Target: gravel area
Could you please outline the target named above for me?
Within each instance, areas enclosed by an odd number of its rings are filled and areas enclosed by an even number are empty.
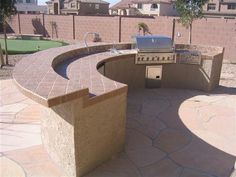
[[[227,62],[223,64],[222,69],[221,76],[220,85],[228,87],[236,87],[236,64],[231,64]],[[24,56],[28,56],[25,54],[23,55],[9,55],[9,66],[3,66],[0,70],[0,80],[7,79],[8,79],[12,78],[12,72],[16,63],[21,60]]]
[[[222,68],[221,76],[220,85],[228,87],[235,87],[236,89],[236,64],[224,63],[222,67]]]
[[[3,66],[0,70],[0,80],[8,79],[12,78],[12,74],[15,64],[20,61],[23,57],[28,55],[29,54],[25,54],[23,55],[9,55],[9,65],[7,66]]]

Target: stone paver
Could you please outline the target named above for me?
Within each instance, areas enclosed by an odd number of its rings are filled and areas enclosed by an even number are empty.
[[[185,168],[182,173],[181,176],[182,177],[213,177],[210,175],[208,175],[205,173],[193,170],[194,169],[187,169]]]
[[[0,109],[0,177],[57,177],[64,176],[62,172],[52,161],[49,157],[47,153],[42,146],[40,124],[41,110],[41,106],[40,106],[23,95],[22,95],[14,85],[12,80],[0,80],[0,98],[1,102]]]
[[[189,135],[189,133],[183,131],[172,129],[164,129],[154,141],[154,146],[159,148],[168,153],[171,153],[180,149],[181,149],[187,145],[191,142],[191,135]]]
[[[14,121],[18,123],[40,123],[40,118],[42,113],[41,106],[40,106],[37,104],[33,104],[28,106],[17,114],[16,113],[15,119]]]
[[[157,116],[162,112],[163,112],[169,108],[170,104],[168,100],[150,100],[148,101],[143,102],[142,106],[142,110],[141,113],[146,115],[149,116]]]
[[[3,115],[4,112],[5,114],[8,113],[17,113],[21,111],[22,110],[28,106],[26,104],[18,103],[14,103],[16,104],[3,105],[0,107],[0,111]]]
[[[236,160],[236,109],[236,90],[232,86],[236,87],[231,80],[227,83],[227,79],[220,82],[225,86],[218,88],[210,93],[206,93],[198,91],[171,89],[140,89],[128,94],[127,125],[125,151],[111,160],[104,163],[88,174],[84,177],[176,177],[229,177],[232,172],[234,164]],[[54,164],[41,144],[40,129],[40,124],[41,110],[40,106],[22,95],[13,85],[11,80],[0,81],[0,134],[1,138],[0,147],[0,155],[1,163],[4,162],[3,169],[4,173],[0,173],[1,177],[5,177],[8,172],[13,172],[10,176],[45,177],[56,177],[65,176],[63,170],[59,168]],[[223,75],[223,78],[231,78],[233,73],[229,75]]]
[[[163,160],[159,162],[158,162],[146,167],[142,168],[141,167],[141,172],[143,176],[144,177],[159,177],[157,176],[164,177],[178,177],[181,173],[183,169],[178,165],[176,164],[172,161],[169,159],[167,158]]]
[[[131,150],[132,151],[127,150],[126,152],[130,160],[138,167],[143,167],[155,163],[153,162],[157,162],[164,158],[166,155],[165,153],[158,149],[152,146],[148,146],[150,147],[141,148],[143,149]]]
[[[1,96],[1,101],[2,105],[5,104],[3,105],[11,104],[15,103],[20,102],[27,99],[25,96],[23,96],[20,92],[16,92],[14,89],[12,92],[8,93],[5,92],[11,90],[7,88],[5,90],[7,91],[2,92],[5,94],[1,94],[0,92]]]
[[[1,171],[0,175],[6,177],[25,177],[25,173],[20,165],[19,165],[15,162],[7,158],[2,156],[1,158],[0,156],[0,173]]]
[[[236,71],[235,73],[236,69],[236,64],[233,64],[225,63],[222,65],[222,69],[221,76],[220,85],[228,87],[234,87],[235,89],[236,83]]]
[[[0,152],[10,151],[13,150],[30,147],[31,146],[42,144],[41,139],[41,133],[40,126],[39,124],[33,125],[35,124],[14,124],[14,122],[12,126],[12,124],[8,124],[8,127],[3,127],[5,128],[0,129],[0,137],[1,141],[0,148]]]
[[[27,176],[28,177],[60,177],[64,176],[62,172],[52,161],[44,149],[42,145],[37,145],[39,146],[33,146],[29,148],[22,149],[6,152],[4,154],[5,157],[12,159],[22,166]]]
[[[135,129],[136,130],[150,138],[153,139],[158,136],[159,132],[166,127],[164,123],[162,123],[159,119],[155,119],[157,118],[151,116],[149,117],[142,115],[138,115],[134,116],[131,116],[133,117],[127,120],[127,128]]]
[[[141,177],[140,173],[133,163],[131,162],[125,153],[121,153],[118,157],[101,165],[96,169],[87,175],[85,176],[88,177],[114,177]]]
[[[169,157],[182,166],[195,169],[206,173],[213,176],[224,177],[228,177],[232,171],[234,162],[236,158],[208,144],[196,137],[195,137],[190,144],[190,145],[177,152],[171,154]]]
[[[147,137],[141,133],[137,131],[129,129],[127,129],[126,132],[126,140],[125,149],[128,150],[135,150],[145,148],[151,146],[152,146],[152,142],[150,138]]]

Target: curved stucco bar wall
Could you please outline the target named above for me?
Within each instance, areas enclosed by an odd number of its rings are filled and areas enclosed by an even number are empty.
[[[116,44],[115,47],[121,52],[108,52],[108,49],[112,48],[113,44],[102,44],[89,47],[89,54],[87,48],[75,45],[52,49],[47,50],[30,55],[19,62],[15,68],[13,77],[18,88],[27,96],[44,106],[44,114],[42,118],[42,138],[44,146],[54,161],[63,168],[66,174],[71,177],[82,176],[100,164],[123,150],[124,145],[127,93],[128,84],[130,90],[137,88],[144,88],[146,83],[145,74],[146,65],[136,65],[134,61],[137,50],[131,49],[131,44]],[[208,91],[218,86],[223,54],[223,49],[218,47],[176,45],[176,63],[170,64],[163,64],[163,76],[161,87],[175,87],[199,89]],[[199,50],[201,53],[201,63],[194,65],[182,60],[178,54],[185,50]]]
[[[144,88],[148,87],[147,82],[147,66],[162,66],[162,76],[160,83],[158,87],[167,88],[196,89],[194,90],[210,91],[219,85],[220,76],[222,64],[223,56],[223,47],[216,47],[189,45],[178,44],[175,46],[176,50],[176,63],[160,64],[145,64],[139,65],[135,64],[135,54],[131,55],[121,56],[117,56],[116,59],[105,62],[104,61],[102,74],[111,79],[128,85],[130,90],[140,88]],[[200,58],[199,63],[193,63],[191,60],[187,61],[181,58],[186,51],[198,51],[200,54]]]

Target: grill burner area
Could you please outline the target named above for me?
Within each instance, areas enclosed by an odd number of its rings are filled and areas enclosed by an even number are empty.
[[[168,63],[175,63],[175,54],[173,53],[137,53],[136,58],[136,64],[151,64]]]
[[[153,36],[136,36],[136,44],[138,49],[138,53],[136,55],[135,63],[138,64],[153,64],[170,63],[174,63],[176,62],[175,57],[176,59],[175,54],[173,48],[173,43],[170,37],[162,36],[154,35],[156,36],[151,35]]]

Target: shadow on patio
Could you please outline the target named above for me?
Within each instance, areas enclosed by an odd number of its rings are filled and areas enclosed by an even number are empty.
[[[222,177],[229,177],[232,172],[234,164],[236,160],[236,126],[235,122],[236,92],[235,88],[220,87],[210,93],[198,91],[171,89],[142,89],[133,91],[128,94],[127,125],[125,151],[118,156],[100,166],[85,177],[141,177]]]

